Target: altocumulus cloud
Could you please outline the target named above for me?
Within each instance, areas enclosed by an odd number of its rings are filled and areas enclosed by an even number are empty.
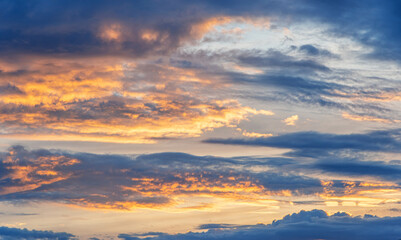
[[[372,215],[358,216],[354,217],[344,213],[337,213],[329,216],[327,213],[321,210],[314,210],[310,211],[303,211],[289,215],[268,225],[261,224],[250,226],[236,226],[213,224],[209,230],[205,232],[199,233],[192,232],[172,235],[159,233],[138,234],[120,234],[119,237],[126,240],[137,240],[141,239],[152,240],[174,240],[178,239],[183,240],[201,240],[205,239],[228,240],[241,240],[245,239],[260,240],[270,239],[273,240],[315,240],[319,239],[332,240],[375,240],[379,239],[388,240],[396,240],[400,238],[401,234],[401,217],[388,217],[380,218]],[[200,228],[205,229],[207,225]]]

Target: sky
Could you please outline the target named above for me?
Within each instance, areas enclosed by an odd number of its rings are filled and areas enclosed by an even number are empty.
[[[401,2],[394,0],[383,1],[261,0],[163,0],[56,0],[0,0],[0,239],[9,240],[19,239],[228,240],[246,239],[299,240],[392,240],[401,238],[401,69]]]

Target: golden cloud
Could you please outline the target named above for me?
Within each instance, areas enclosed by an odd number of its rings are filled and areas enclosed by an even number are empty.
[[[237,100],[213,96],[214,89],[225,87],[216,79],[205,78],[196,71],[174,67],[164,64],[139,64],[135,62],[110,59],[62,60],[54,58],[50,64],[49,59],[30,62],[29,69],[22,74],[12,75],[16,70],[9,70],[7,77],[0,77],[0,85],[12,84],[14,90],[0,98],[0,109],[3,113],[0,117],[0,124],[3,128],[2,137],[49,140],[108,141],[113,142],[150,143],[159,138],[199,137],[203,132],[226,126],[234,126],[251,115],[257,114],[272,115],[270,111],[253,109],[242,105]]]

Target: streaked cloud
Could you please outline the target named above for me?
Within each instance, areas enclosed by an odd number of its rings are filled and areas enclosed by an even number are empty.
[[[292,149],[294,151],[290,154],[301,156],[319,156],[327,154],[328,151],[342,150],[346,150],[382,152],[394,152],[398,153],[401,145],[399,129],[389,129],[391,130],[373,131],[365,133],[353,134],[334,134],[314,132],[299,132],[283,134],[279,136],[255,138],[251,139],[209,139],[204,142],[211,143],[226,144],[245,145],[264,146],[268,147]]]
[[[345,112],[342,115],[343,118],[352,120],[357,121],[368,121],[372,122],[389,123],[396,123],[401,121],[399,120],[393,120],[385,119],[377,117],[371,116],[364,116],[352,115]]]

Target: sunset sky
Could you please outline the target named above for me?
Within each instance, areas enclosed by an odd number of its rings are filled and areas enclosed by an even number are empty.
[[[25,239],[222,240],[396,240],[401,238],[401,1],[357,0],[119,0],[0,0],[0,240]]]

